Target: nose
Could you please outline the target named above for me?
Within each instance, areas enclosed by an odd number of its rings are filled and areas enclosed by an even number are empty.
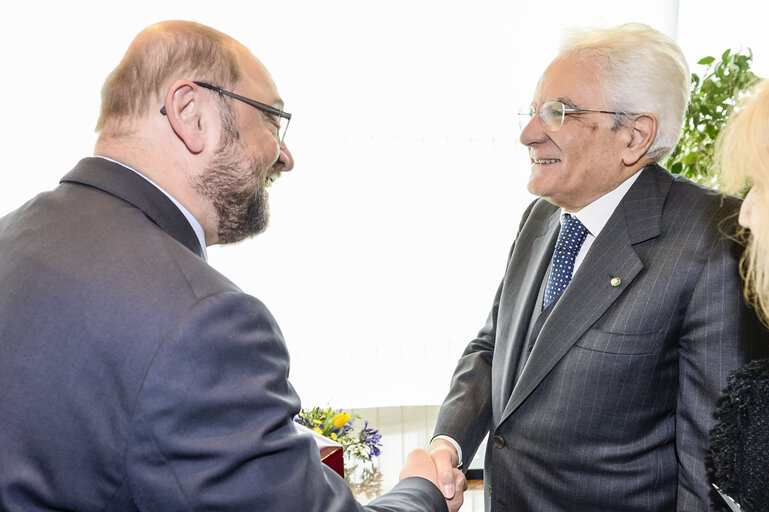
[[[534,120],[540,115],[536,113],[531,116],[527,124],[523,128],[520,135],[519,140],[524,146],[530,146],[539,142],[543,142],[546,135],[542,127],[542,122],[538,119]]]
[[[279,156],[278,161],[281,167],[281,172],[287,172],[293,169],[294,165],[294,159],[285,142],[280,142],[280,152]]]
[[[749,229],[752,227],[753,219],[753,212],[755,200],[755,190],[752,188],[747,195],[744,200],[741,206],[738,220],[740,224],[744,227]]]

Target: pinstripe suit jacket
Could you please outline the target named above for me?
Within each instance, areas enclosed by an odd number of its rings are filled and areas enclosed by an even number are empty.
[[[485,464],[486,508],[493,511],[614,511],[709,510],[711,501],[705,463],[707,436],[717,398],[731,369],[767,352],[769,341],[742,299],[738,263],[741,248],[723,234],[734,230],[739,201],[711,192],[652,164],[643,170],[593,244],[572,281],[546,319],[523,368],[517,368],[538,297],[559,228],[559,208],[539,198],[526,210],[488,321],[463,354],[452,379],[450,391],[440,411],[435,433],[455,438],[469,461],[485,435],[489,435]],[[621,278],[620,286],[611,286],[612,276]]]

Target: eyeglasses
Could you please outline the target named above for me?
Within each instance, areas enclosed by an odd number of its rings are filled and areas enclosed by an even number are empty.
[[[534,115],[538,114],[543,127],[547,131],[553,132],[557,131],[562,127],[567,114],[594,113],[599,113],[619,115],[636,115],[632,114],[619,112],[600,110],[573,108],[566,108],[564,104],[560,101],[551,101],[543,104],[539,112],[532,104],[528,108],[528,112],[522,112],[518,113],[519,119],[519,126],[523,129]]]
[[[274,125],[276,129],[275,138],[282,144],[292,115],[279,109],[255,100],[247,98],[232,92],[226,91],[220,88],[203,82],[193,81],[198,86],[209,89],[218,93],[235,99],[245,103],[261,111],[270,115],[270,120]],[[165,116],[167,112],[164,105],[159,112]]]

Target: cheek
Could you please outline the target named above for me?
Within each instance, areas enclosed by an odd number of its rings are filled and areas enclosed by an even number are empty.
[[[265,138],[249,143],[245,148],[245,152],[250,158],[252,162],[252,165],[256,165],[263,170],[269,168],[277,159],[279,155],[279,148],[274,138],[270,136],[269,140]]]
[[[743,203],[740,210],[739,217],[739,223],[742,227],[746,228],[750,228],[749,213],[749,209],[747,203]]]
[[[739,222],[744,228],[755,229],[754,221],[754,217],[756,206],[756,195],[754,190],[752,189],[746,197],[741,206],[739,216]]]
[[[270,136],[269,139],[264,140],[257,153],[258,159],[265,168],[270,168],[277,162],[280,156],[280,147],[277,141],[274,137]]]

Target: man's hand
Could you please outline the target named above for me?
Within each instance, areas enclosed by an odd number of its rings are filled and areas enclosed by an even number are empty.
[[[456,469],[459,462],[458,458],[458,454],[455,448],[451,443],[444,439],[434,439],[427,450],[428,454],[432,459],[435,465],[438,477],[438,485],[445,498],[450,499],[455,495],[457,487],[455,481],[455,470],[461,472]],[[466,489],[466,480],[463,487]]]
[[[464,493],[467,489],[468,485],[467,484],[466,478],[463,472],[457,468],[453,468],[452,472],[454,480],[454,489],[457,489],[451,498],[445,496],[449,511],[450,512],[457,512],[463,503],[464,497]]]
[[[463,493],[467,486],[466,480],[464,474],[459,470],[455,468],[450,468],[449,477],[451,480],[451,494],[447,494],[447,488],[439,484],[439,476],[434,459],[429,456],[424,450],[418,449],[409,453],[406,463],[400,474],[400,479],[415,476],[421,477],[429,480],[439,488],[446,499],[449,510],[449,512],[457,512],[463,503]],[[462,492],[454,492],[459,488]]]

